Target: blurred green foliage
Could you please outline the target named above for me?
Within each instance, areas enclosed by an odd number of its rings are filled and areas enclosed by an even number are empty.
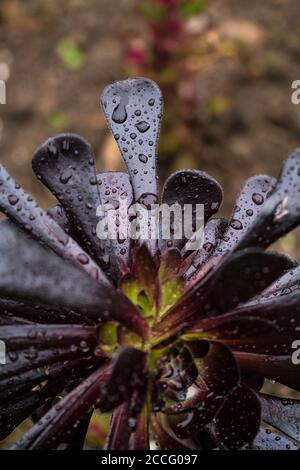
[[[85,54],[81,49],[74,39],[66,37],[59,40],[57,44],[56,49],[58,55],[66,67],[72,70],[76,70],[81,68],[85,63],[85,58],[86,60]]]

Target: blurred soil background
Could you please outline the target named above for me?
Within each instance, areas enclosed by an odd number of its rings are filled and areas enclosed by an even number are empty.
[[[0,0],[0,79],[7,81],[7,105],[0,105],[0,162],[5,165],[18,182],[46,208],[54,201],[45,188],[36,180],[31,171],[31,157],[38,145],[51,135],[63,132],[78,132],[91,143],[95,152],[98,170],[115,170],[122,168],[117,148],[107,129],[99,104],[100,92],[111,81],[131,76],[145,75],[156,79],[165,92],[165,118],[159,154],[159,168],[162,181],[170,171],[186,167],[198,168],[210,172],[223,186],[226,193],[221,215],[229,216],[236,197],[245,179],[258,173],[278,174],[282,162],[295,147],[300,146],[300,107],[291,103],[291,83],[300,78],[300,30],[299,25],[300,7],[299,0],[181,0],[184,6],[179,16],[168,11],[178,0],[51,0]],[[279,248],[300,259],[300,237],[294,232],[278,243]],[[93,425],[97,434],[95,446],[99,444],[99,432],[95,419]],[[282,389],[283,395],[290,396],[290,391]]]

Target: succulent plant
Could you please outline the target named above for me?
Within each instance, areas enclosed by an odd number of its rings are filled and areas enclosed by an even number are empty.
[[[202,170],[183,170],[171,175],[164,185],[160,199],[157,195],[156,150],[162,107],[160,88],[150,80],[140,78],[116,82],[106,88],[102,97],[103,109],[129,172],[96,174],[92,149],[80,136],[68,134],[50,138],[36,152],[33,158],[33,169],[38,178],[52,191],[60,203],[46,213],[23,190],[1,166],[0,171],[0,208],[8,218],[0,222],[0,339],[6,343],[7,363],[0,366],[0,432],[2,440],[29,416],[35,424],[14,444],[13,449],[54,449],[63,444],[68,449],[82,449],[93,410],[111,414],[110,428],[106,441],[106,449],[146,449],[155,445],[162,449],[296,449],[300,438],[300,401],[271,396],[261,391],[265,377],[300,392],[300,372],[291,359],[292,343],[300,336],[300,268],[290,257],[264,250],[280,237],[298,225],[300,220],[300,151],[293,153],[284,164],[278,179],[263,175],[250,178],[240,192],[230,221],[212,217],[219,209],[223,196],[221,186]],[[114,203],[125,194],[129,205],[137,201],[146,207],[159,200],[166,204],[204,204],[204,247],[192,253],[186,249],[186,239],[153,240],[100,240],[97,236],[97,208],[101,202]]]

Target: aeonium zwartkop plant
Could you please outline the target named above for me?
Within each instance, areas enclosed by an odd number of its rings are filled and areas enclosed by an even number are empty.
[[[169,205],[176,201],[182,206],[187,203],[204,204],[205,227],[203,248],[193,254],[185,249],[186,239],[171,239],[131,244],[129,240],[100,240],[96,233],[97,220],[96,209],[100,203],[113,202],[125,194],[129,203],[137,201],[147,206],[157,200],[156,149],[162,103],[160,89],[148,79],[130,79],[107,86],[102,98],[104,112],[128,168],[128,173],[112,173],[96,174],[93,154],[88,144],[76,135],[63,135],[49,139],[37,150],[33,158],[33,169],[37,176],[55,195],[60,203],[45,213],[15,182],[2,166],[0,172],[0,207],[8,218],[0,223],[0,339],[6,343],[7,363],[0,366],[0,430],[2,440],[28,416],[36,423],[14,444],[13,449],[55,449],[61,444],[70,449],[82,448],[93,409],[112,414],[106,449],[145,449],[155,445],[162,449],[296,449],[300,438],[300,402],[278,398],[260,392],[265,377],[300,392],[300,373],[291,358],[293,340],[299,339],[300,319],[299,266],[287,256],[263,250],[298,224],[300,220],[300,151],[293,153],[284,164],[278,180],[266,175],[251,177],[242,189],[230,221],[211,217],[217,212],[222,200],[221,186],[203,171],[183,170],[170,176],[164,186],[160,200]]]

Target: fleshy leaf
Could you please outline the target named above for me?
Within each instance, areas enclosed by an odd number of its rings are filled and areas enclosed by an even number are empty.
[[[266,289],[258,298],[254,299],[253,303],[256,303],[263,300],[267,300],[271,298],[271,297],[275,297],[289,294],[298,289],[300,284],[300,266],[298,265],[287,272]]]
[[[160,90],[156,84],[150,80],[145,78],[138,78],[114,82],[114,83],[105,88],[101,100],[103,110],[109,126],[117,142],[123,158],[128,168],[133,187],[135,201],[140,199],[142,195],[150,193],[156,195],[157,191],[156,170],[156,159],[157,143],[160,127],[160,122],[162,110],[162,99]]]
[[[157,413],[152,415],[151,419],[151,423],[154,436],[154,440],[156,441],[158,445],[160,450],[174,450],[178,451],[194,450],[198,450],[201,448],[191,439],[180,439],[174,434],[170,428],[167,430],[166,428],[168,427],[166,423],[161,423],[165,416]]]
[[[34,322],[43,323],[51,323],[60,324],[64,323],[85,324],[90,325],[95,323],[94,321],[79,313],[62,307],[62,306],[49,306],[38,302],[37,299],[31,302],[27,300],[13,300],[0,297],[0,317],[4,325],[10,323],[10,319],[14,314],[19,320],[23,320],[28,323]]]
[[[234,354],[239,366],[247,371],[253,372],[270,379],[278,382],[298,391],[300,391],[300,384],[299,367],[291,362],[291,355],[280,356],[257,354],[253,353],[235,352]]]
[[[17,351],[14,350],[8,351],[6,363],[5,367],[1,368],[1,372],[0,379],[6,379],[15,375],[19,374],[32,368],[45,367],[51,364],[62,361],[67,361],[79,359],[85,357],[89,357],[95,353],[88,348],[73,347],[69,346],[59,347],[60,346],[45,348],[47,349],[39,349],[35,347],[29,347],[29,348]]]
[[[272,355],[285,355],[291,353],[291,345],[293,341],[298,339],[298,332],[300,328],[300,308],[299,304],[300,292],[295,290],[293,293],[281,296],[262,302],[258,302],[241,307],[225,315],[197,322],[192,329],[196,333],[200,333],[207,332],[220,340],[227,341],[231,348],[238,351],[250,352]]]
[[[4,297],[14,297],[42,303],[76,310],[97,321],[112,318],[125,324],[138,333],[145,335],[148,328],[136,309],[126,297],[116,291],[113,287],[102,284],[90,278],[85,272],[61,259],[51,251],[46,249],[20,232],[13,225],[6,225],[5,227],[1,226],[0,241],[0,295]]]
[[[95,278],[101,279],[102,282],[108,282],[107,278],[99,267],[81,247],[49,216],[36,204],[30,196],[26,194],[22,188],[13,180],[4,167],[0,165],[0,209],[15,223],[31,236],[50,248],[61,257],[69,260],[91,274]],[[8,223],[5,220],[1,222],[1,227]]]
[[[261,211],[238,244],[238,250],[244,247],[257,246],[265,248],[282,236],[290,231],[298,225],[300,220],[299,189],[300,191],[300,150],[295,150],[284,163],[276,185],[264,204]]]
[[[47,211],[47,215],[49,215],[67,234],[71,235],[71,226],[64,210],[61,205],[60,206],[59,204],[52,207]]]
[[[124,402],[113,410],[110,426],[109,432],[105,446],[105,450],[127,450],[129,446],[129,439],[130,435],[129,433],[128,424],[130,417],[130,412],[129,410],[130,406],[129,402]]]
[[[200,430],[211,421],[226,396],[239,382],[239,371],[235,359],[231,352],[225,345],[215,342],[208,343],[204,341],[190,341],[186,343],[193,353],[194,360],[198,370],[198,376],[190,390],[186,399],[177,406],[167,407],[164,412],[169,414],[176,413],[182,413],[182,411],[190,411],[188,420],[184,414],[180,427],[181,433],[185,430],[189,435],[193,435]]]
[[[296,446],[292,440],[286,438],[286,437],[282,436],[275,432],[271,431],[272,430],[267,428],[265,429],[261,429],[254,440],[253,443],[245,447],[246,450],[285,450],[283,451],[292,450],[298,450],[297,446]]]
[[[204,172],[197,170],[181,170],[171,175],[165,183],[162,195],[162,203],[171,206],[176,203],[183,209],[185,204],[193,205],[194,210],[197,204],[204,204],[204,221],[207,221],[211,216],[217,212],[221,204],[223,197],[223,192],[221,186],[210,176]],[[182,249],[187,240],[183,233],[181,239],[175,239],[171,236],[171,240],[161,240],[161,247],[163,248],[172,246]],[[193,231],[196,228],[196,216],[193,216]],[[182,216],[182,223],[185,217]],[[163,237],[163,228],[161,234]],[[201,223],[200,219],[197,223]],[[162,220],[162,224],[166,221]]]
[[[39,349],[43,348],[54,347],[59,344],[61,346],[72,345],[73,349],[78,347],[84,350],[90,350],[96,347],[98,342],[97,333],[97,328],[93,327],[80,326],[76,325],[35,325],[18,325],[0,326],[0,339],[4,340],[8,351],[15,351],[28,348],[35,348]]]
[[[261,415],[260,403],[256,395],[251,389],[244,385],[238,385],[228,396],[214,419],[214,423],[216,428],[216,436],[221,448],[230,449],[239,449],[252,442],[259,430]]]
[[[138,389],[143,388],[147,380],[145,375],[146,361],[146,355],[143,351],[130,347],[125,347],[120,349],[118,354],[114,361],[112,368],[112,372],[105,386],[102,390],[101,395],[100,409],[103,411],[110,411],[125,401],[130,399],[133,393]]]
[[[155,263],[154,259],[151,254],[146,244],[143,244],[134,250],[132,268],[132,272],[136,277],[140,290],[145,292],[151,303],[157,301],[157,292],[158,268]]]
[[[198,252],[194,258],[190,267],[185,274],[185,278],[189,279],[194,276],[198,279],[199,274],[199,270],[205,263],[213,254],[218,242],[219,242],[225,231],[228,225],[227,221],[224,219],[210,219],[206,225],[204,231],[204,241],[203,246]]]
[[[116,222],[118,225],[128,221],[127,213],[128,207],[133,203],[133,197],[132,188],[128,174],[119,172],[111,172],[109,173],[102,173],[97,175],[97,179],[99,188],[101,203],[103,205],[109,204],[116,210],[122,211],[120,205],[120,201],[123,201],[124,207],[124,212],[125,220],[122,219],[122,214]],[[125,230],[121,237],[117,233],[117,238],[112,240],[112,244],[115,251],[117,259],[122,261],[126,266],[129,265],[130,257],[130,240]],[[108,212],[108,218],[109,216],[109,210]]]
[[[150,445],[149,440],[149,415],[146,403],[143,408],[138,417],[137,421],[136,428],[130,437],[129,446],[130,444],[130,450],[145,450],[149,449]]]
[[[59,403],[54,406],[11,448],[14,450],[29,449],[27,450],[40,449],[44,450],[49,449],[55,449],[60,443],[64,442],[67,431],[72,430],[76,422],[99,400],[100,392],[108,377],[110,372],[109,365],[97,370],[72,391],[63,398]]]
[[[66,450],[82,450],[84,446],[86,436],[90,422],[90,420],[92,415],[92,411],[89,412],[83,415],[82,417],[79,421],[78,425],[73,430],[68,438],[68,444]]]
[[[72,376],[78,380],[80,374],[87,370],[91,367],[96,365],[100,366],[103,362],[103,357],[93,355],[78,359],[65,361],[66,362],[56,362],[52,364],[48,364],[43,368],[39,367],[26,370],[11,377],[0,379],[1,390],[0,395],[0,403],[4,405],[9,401],[24,394],[31,389],[45,381],[53,382],[60,378],[63,375],[65,379]],[[58,356],[56,360],[61,360]]]
[[[64,385],[64,381],[60,380],[60,384],[56,384],[45,387],[43,390],[39,391],[30,392],[22,397],[10,402],[3,407],[0,408],[0,440],[1,440],[8,436],[16,427],[36,410],[43,405],[48,397],[53,397],[63,389]]]
[[[226,258],[201,281],[189,290],[180,300],[165,316],[163,320],[158,324],[157,329],[164,329],[168,324],[173,326],[187,320],[191,323],[198,319],[220,314],[230,310],[239,304],[248,300],[256,295],[277,279],[283,271],[289,268],[289,263],[286,257],[273,253],[264,253],[259,250],[251,249],[238,252]]]
[[[98,222],[96,211],[100,203],[100,199],[94,163],[94,156],[89,144],[77,135],[65,134],[49,139],[38,148],[33,157],[32,164],[33,169],[38,178],[52,191],[63,207],[75,233],[82,242],[85,249],[100,266],[106,272],[112,275],[116,269],[114,254],[109,240],[104,242],[97,237],[96,230]]]
[[[258,394],[262,409],[262,417],[263,421],[276,428],[290,437],[300,442],[300,401],[298,400],[284,398],[280,398],[263,394]]]
[[[276,180],[268,175],[258,175],[247,180],[238,197],[236,203],[229,226],[218,246],[216,251],[222,253],[235,249],[247,232],[249,228],[252,229],[253,222],[262,216],[266,199],[276,184]],[[248,245],[242,245],[245,247]]]

